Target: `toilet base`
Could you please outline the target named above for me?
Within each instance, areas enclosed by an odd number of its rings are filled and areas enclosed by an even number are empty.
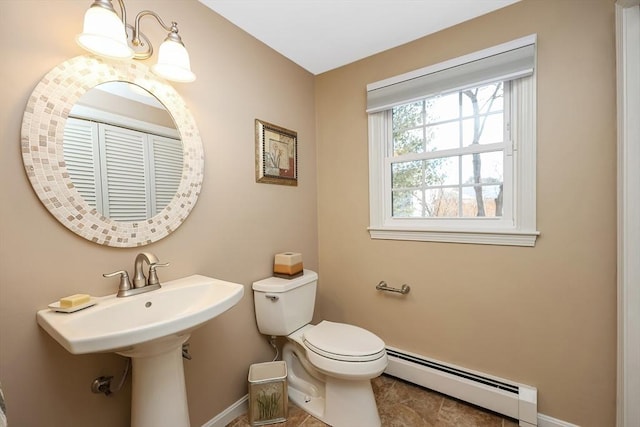
[[[381,423],[370,380],[346,380],[332,377],[316,372],[308,372],[312,367],[308,366],[308,370],[304,369],[303,364],[300,359],[299,350],[293,343],[286,343],[283,350],[283,358],[288,366],[288,394],[291,401],[306,412],[318,419],[334,427],[351,427],[356,426],[379,427]]]

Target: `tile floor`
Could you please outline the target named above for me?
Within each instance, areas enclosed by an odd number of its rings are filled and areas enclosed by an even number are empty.
[[[397,379],[386,375],[382,375],[371,382],[373,387],[383,427],[518,427],[517,421],[492,413],[438,393]],[[326,424],[314,418],[290,402],[287,421],[283,423],[271,424],[278,427],[326,427]],[[250,426],[246,413],[232,421],[226,427],[246,427]],[[369,427],[367,426],[352,426],[356,427]]]

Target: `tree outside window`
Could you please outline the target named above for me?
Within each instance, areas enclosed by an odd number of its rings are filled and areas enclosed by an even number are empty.
[[[501,217],[502,211],[504,144],[507,139],[504,99],[505,82],[498,82],[429,98],[395,107],[392,111],[392,137],[390,150],[391,162],[392,206],[393,217],[404,218]]]

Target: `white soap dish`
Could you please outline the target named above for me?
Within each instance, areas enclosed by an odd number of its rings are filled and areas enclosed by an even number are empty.
[[[60,302],[58,301],[52,303],[48,305],[49,308],[57,312],[68,313],[72,313],[92,306],[97,304],[97,298],[91,297],[89,302],[71,307],[64,308],[60,306]]]

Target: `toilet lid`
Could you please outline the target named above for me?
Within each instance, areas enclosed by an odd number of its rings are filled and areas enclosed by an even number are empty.
[[[378,359],[384,355],[385,351],[385,344],[381,339],[371,332],[356,326],[346,324],[323,321],[317,325],[304,332],[304,342],[310,350],[323,356],[334,359],[349,361],[366,361]]]

